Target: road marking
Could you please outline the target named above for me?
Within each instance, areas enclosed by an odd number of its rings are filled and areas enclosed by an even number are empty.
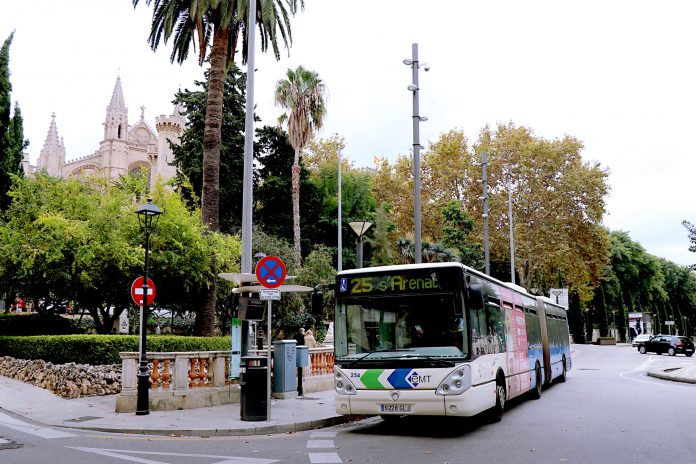
[[[337,431],[315,431],[311,433],[310,438],[307,443],[307,448],[314,449],[326,448],[335,449],[335,441],[329,438],[335,438]],[[311,464],[328,464],[343,463],[337,452],[330,452],[328,453],[308,453]]]
[[[638,371],[647,370],[648,367],[654,363],[655,359],[654,355],[650,355],[647,360],[640,365],[634,369],[634,371]]]
[[[313,464],[339,464],[343,462],[337,453],[309,453],[310,462]]]
[[[14,430],[22,432],[42,438],[49,439],[75,437],[77,435],[45,427],[37,426],[24,422],[6,414],[0,413],[0,426],[4,426]]]
[[[279,461],[275,459],[266,459],[242,457],[223,456],[217,455],[194,454],[156,452],[150,452],[126,450],[76,447],[67,447],[69,448],[82,451],[115,458],[130,462],[136,462],[142,464],[169,464],[164,461],[157,461],[138,457],[133,455],[164,456],[189,457],[221,459],[221,461],[217,461],[211,464],[269,464]]]

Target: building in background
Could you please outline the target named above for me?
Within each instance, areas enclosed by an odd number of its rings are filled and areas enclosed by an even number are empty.
[[[145,108],[141,106],[140,119],[130,127],[128,123],[128,110],[125,104],[120,77],[118,77],[106,113],[104,124],[104,136],[96,152],[67,161],[63,139],[58,135],[55,112],[52,116],[47,135],[36,166],[31,166],[28,153],[24,158],[24,170],[28,175],[40,170],[45,170],[49,175],[66,178],[90,174],[101,174],[113,180],[128,172],[149,172],[151,185],[160,177],[165,181],[176,175],[176,168],[170,164],[174,160],[169,141],[178,144],[186,122],[176,106],[170,116],[161,115],[156,118],[156,133],[145,120]]]

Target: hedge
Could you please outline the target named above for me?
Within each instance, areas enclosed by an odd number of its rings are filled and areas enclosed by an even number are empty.
[[[99,365],[104,364],[121,364],[120,352],[137,352],[139,348],[139,337],[135,335],[66,335],[52,336],[0,336],[0,356],[9,356],[20,359],[39,359],[56,364],[62,364],[72,362],[79,364]],[[189,337],[166,335],[148,335],[147,342],[147,352],[223,351],[230,349],[230,337]]]
[[[0,314],[0,335],[62,335],[84,333],[84,330],[77,326],[77,322],[57,315],[52,316],[36,314],[17,314],[10,313],[6,314]]]

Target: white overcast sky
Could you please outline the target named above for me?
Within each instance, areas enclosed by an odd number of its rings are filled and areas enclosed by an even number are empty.
[[[411,43],[419,43],[420,61],[429,63],[431,72],[420,72],[420,109],[430,119],[421,125],[421,142],[425,145],[452,128],[462,128],[473,143],[483,125],[509,121],[532,128],[539,137],[554,138],[569,134],[585,142],[584,159],[599,162],[610,170],[606,225],[613,230],[625,230],[649,252],[683,265],[696,263],[682,220],[696,221],[696,206],[692,193],[695,160],[694,127],[696,71],[694,63],[696,1],[632,1],[406,0],[306,0],[306,9],[293,20],[293,48],[277,62],[270,56],[257,55],[256,104],[263,124],[274,124],[280,111],[271,103],[274,84],[288,69],[301,65],[318,72],[329,89],[328,116],[320,137],[338,133],[346,138],[345,156],[359,166],[372,166],[374,155],[395,159],[398,154],[408,154],[412,143],[410,69],[401,62],[411,56]],[[193,54],[184,66],[170,64],[168,47],[153,54],[147,42],[152,9],[142,0],[135,11],[130,0],[4,1],[0,18],[0,41],[16,30],[10,53],[12,99],[19,102],[33,162],[42,148],[53,111],[70,159],[94,153],[103,135],[102,125],[116,78],[120,74],[131,125],[140,118],[140,105],[146,106],[146,119],[153,128],[156,115],[171,113],[173,94],[180,87],[193,89],[193,81],[204,76]]]

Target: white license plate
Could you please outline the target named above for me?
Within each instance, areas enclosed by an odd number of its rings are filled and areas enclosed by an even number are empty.
[[[380,404],[380,412],[397,413],[407,413],[411,412],[411,404],[390,403],[388,404]]]

